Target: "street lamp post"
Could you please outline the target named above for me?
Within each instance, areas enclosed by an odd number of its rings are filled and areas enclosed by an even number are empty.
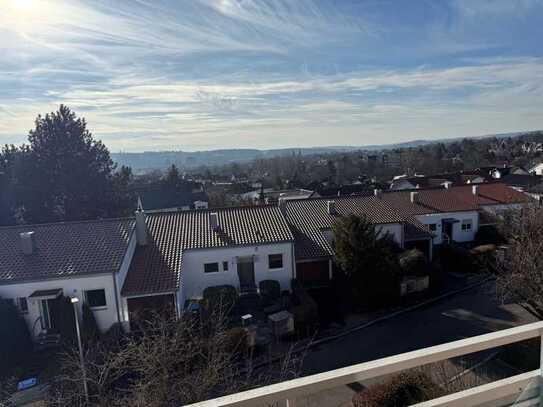
[[[79,357],[82,371],[84,392],[85,399],[88,406],[89,400],[89,396],[87,383],[86,370],[84,359],[82,343],[79,322],[78,314],[76,305],[80,300],[76,297],[71,297],[71,302],[73,306],[75,321],[77,337],[79,353]]]

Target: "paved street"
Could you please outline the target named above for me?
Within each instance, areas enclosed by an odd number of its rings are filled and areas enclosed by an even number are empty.
[[[500,305],[496,300],[494,283],[490,282],[482,286],[418,310],[404,314],[335,341],[312,349],[307,355],[304,366],[304,376],[330,370],[413,350],[520,325],[536,320],[517,304]],[[342,406],[349,401],[355,390],[360,389],[361,384],[325,392],[305,401],[304,406]]]

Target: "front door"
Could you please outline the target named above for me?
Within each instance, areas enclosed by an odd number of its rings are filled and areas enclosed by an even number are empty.
[[[237,269],[238,276],[240,283],[240,290],[243,292],[250,291],[254,291],[256,287],[255,280],[254,261],[252,257],[246,258],[238,258]]]
[[[451,243],[453,240],[453,227],[454,223],[452,221],[448,220],[443,220],[442,223],[442,230],[444,243]]]

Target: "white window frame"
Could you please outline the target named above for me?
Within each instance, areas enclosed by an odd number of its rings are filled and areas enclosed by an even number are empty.
[[[461,226],[461,230],[464,232],[471,232],[473,228],[473,220],[471,219],[464,219],[462,222]]]
[[[219,262],[210,262],[208,263],[204,263],[203,268],[204,274],[212,274],[219,273],[220,271],[220,266]],[[215,271],[206,271],[206,265],[213,265],[211,264],[216,264],[217,266],[217,270]]]
[[[284,254],[282,253],[273,253],[268,255],[268,269],[271,270],[275,271],[284,269]],[[270,260],[271,260],[271,256],[281,256],[281,267],[271,267]]]
[[[108,304],[107,299],[106,292],[105,288],[94,288],[96,289],[92,289],[84,290],[84,296],[85,302],[91,310],[103,310],[108,308]],[[90,306],[87,294],[87,293],[91,291],[103,291],[104,293],[104,297],[105,305],[94,306]]]

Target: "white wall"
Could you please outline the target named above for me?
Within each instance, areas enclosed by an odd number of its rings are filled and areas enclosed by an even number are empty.
[[[33,292],[40,290],[58,289],[61,288],[64,296],[76,296],[81,300],[78,306],[81,313],[81,305],[84,300],[83,290],[104,289],[106,298],[106,307],[102,309],[93,310],[98,327],[103,331],[109,329],[113,323],[118,321],[113,274],[104,274],[102,275],[63,279],[54,279],[9,285],[0,285],[0,297],[5,298],[14,298],[23,297],[27,298],[28,308],[28,314],[24,315],[26,321],[31,330],[36,320],[40,315],[39,307],[41,301],[28,298]],[[35,332],[39,334],[39,322]]]
[[[435,224],[437,225],[437,230],[433,233],[436,235],[433,240],[433,244],[442,244],[442,220],[448,218],[459,220],[459,222],[453,224],[453,239],[457,242],[469,242],[474,240],[476,232],[478,231],[479,225],[479,219],[478,212],[474,211],[470,211],[468,212],[462,212],[442,213],[423,215],[418,215],[417,218],[420,222],[426,225]],[[469,231],[462,231],[461,227],[462,221],[470,218],[472,222],[472,229]]]
[[[115,274],[117,294],[119,311],[120,322],[121,322],[125,330],[129,329],[129,317],[127,304],[126,299],[121,296],[121,291],[125,281],[130,265],[132,261],[135,250],[137,246],[137,241],[136,234],[134,229],[131,234],[128,246],[119,271]]]
[[[208,249],[187,250],[183,254],[181,277],[181,286],[179,298],[182,307],[186,299],[202,297],[204,289],[210,286],[229,285],[239,288],[239,280],[237,272],[237,257],[254,256],[255,281],[257,288],[260,281],[270,279],[279,281],[282,290],[290,290],[291,281],[294,276],[292,251],[292,243],[281,243],[277,244]],[[268,269],[268,255],[283,253],[283,269]],[[204,273],[204,263],[219,262],[219,273]],[[223,271],[222,262],[228,260],[228,271]]]
[[[387,233],[387,232],[393,236],[394,240],[400,247],[404,247],[404,238],[403,234],[404,228],[402,224],[398,224],[377,224],[375,227],[377,231],[380,231],[380,233]]]

